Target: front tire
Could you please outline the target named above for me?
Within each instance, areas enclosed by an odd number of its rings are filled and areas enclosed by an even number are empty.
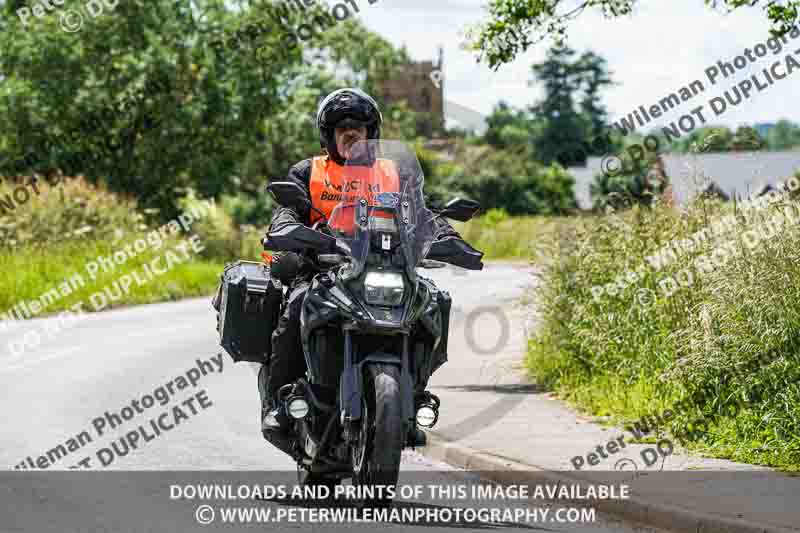
[[[395,487],[398,480],[404,437],[404,425],[402,417],[402,400],[401,396],[399,370],[396,366],[376,363],[367,366],[365,380],[364,394],[362,400],[362,415],[359,438],[352,450],[353,484],[361,486],[372,486],[379,485]],[[380,497],[368,498],[367,502],[374,505],[388,505],[391,501],[384,488]]]

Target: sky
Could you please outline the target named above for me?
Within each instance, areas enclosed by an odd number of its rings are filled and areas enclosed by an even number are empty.
[[[569,26],[568,44],[579,52],[591,50],[605,58],[616,85],[606,90],[603,98],[612,123],[641,105],[648,108],[669,94],[699,79],[705,84],[705,91],[676,109],[647,125],[645,129],[666,126],[702,103],[709,123],[732,127],[760,122],[774,122],[782,118],[800,122],[800,70],[735,106],[731,106],[716,118],[707,103],[712,97],[719,96],[736,83],[761,71],[800,47],[800,38],[794,40],[778,55],[769,54],[712,86],[703,71],[721,60],[729,62],[749,48],[768,39],[769,24],[762,9],[746,8],[730,14],[707,7],[702,0],[641,0],[631,16],[611,20],[589,10]],[[444,48],[444,77],[445,99],[487,115],[500,99],[518,107],[528,106],[543,94],[536,85],[530,86],[530,65],[544,59],[548,41],[534,46],[514,61],[493,71],[485,64],[477,64],[475,53],[461,49],[464,28],[486,19],[482,0],[379,0],[371,5],[365,0],[355,0],[361,8],[360,18],[366,26],[397,46],[405,45],[414,60],[436,60],[439,45]],[[800,62],[800,53],[793,56]]]

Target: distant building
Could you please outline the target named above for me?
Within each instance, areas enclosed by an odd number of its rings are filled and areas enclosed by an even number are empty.
[[[800,151],[743,151],[697,154],[664,153],[660,156],[663,163],[663,170],[671,184],[672,200],[680,206],[707,188],[711,182],[715,183],[715,191],[731,198],[736,197],[740,199],[762,192],[800,171]],[[585,167],[570,167],[565,170],[575,178],[574,191],[577,203],[583,209],[591,209],[590,185],[601,171],[603,159],[596,157],[589,157]]]
[[[413,111],[427,114],[417,122],[417,130],[418,134],[431,138],[436,131],[442,131],[444,127],[444,101],[443,78],[441,74],[443,67],[443,52],[440,48],[437,64],[432,61],[413,62],[402,67],[396,77],[384,80],[379,87],[380,94],[386,103],[393,103],[404,100]],[[440,73],[432,76],[435,71]],[[438,86],[433,80],[438,80]]]

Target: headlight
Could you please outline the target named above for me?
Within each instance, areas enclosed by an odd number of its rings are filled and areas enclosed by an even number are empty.
[[[309,410],[309,406],[305,399],[299,398],[295,398],[288,403],[288,412],[291,417],[297,419],[304,418],[308,414]]]
[[[364,285],[365,289],[365,299],[367,303],[372,305],[393,306],[400,305],[402,301],[404,293],[404,286],[403,277],[400,273],[394,272],[369,271],[366,275]]]

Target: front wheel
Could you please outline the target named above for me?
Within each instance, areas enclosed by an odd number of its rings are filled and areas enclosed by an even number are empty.
[[[384,486],[383,489],[374,488],[374,497],[365,499],[370,503],[378,505],[386,505],[392,501],[388,496],[386,487],[395,487],[398,479],[403,444],[405,435],[402,414],[402,403],[400,386],[399,369],[392,365],[376,363],[367,366],[365,380],[359,436],[352,449],[353,484],[361,486]]]

